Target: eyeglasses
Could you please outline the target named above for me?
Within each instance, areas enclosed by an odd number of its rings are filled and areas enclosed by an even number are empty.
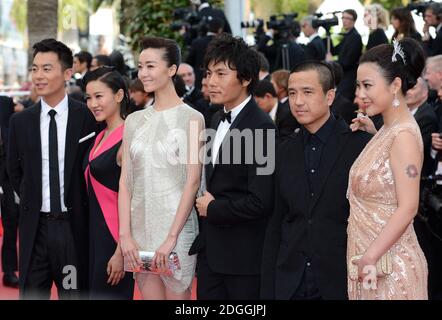
[[[347,20],[353,21],[355,20],[351,17],[346,16],[342,16],[343,21],[344,19]]]

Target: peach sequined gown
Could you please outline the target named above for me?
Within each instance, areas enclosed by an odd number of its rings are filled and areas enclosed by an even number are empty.
[[[394,177],[390,163],[389,151],[395,138],[399,132],[406,131],[414,135],[422,153],[423,151],[422,137],[418,126],[413,118],[410,122],[393,124],[390,128],[382,127],[367,145],[355,162],[350,170],[347,196],[350,203],[350,213],[347,231],[348,235],[347,260],[354,255],[363,254],[374,240],[380,233],[397,208],[397,202]],[[348,279],[348,291],[349,299],[368,300],[380,299],[387,300],[427,299],[427,265],[425,257],[419,245],[412,222],[401,237],[390,249],[393,262],[393,274],[377,279],[377,289],[366,289],[355,281]]]

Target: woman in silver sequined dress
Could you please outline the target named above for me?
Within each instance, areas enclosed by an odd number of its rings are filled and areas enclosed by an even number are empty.
[[[177,252],[181,268],[172,274],[160,273],[135,273],[135,277],[144,299],[190,299],[192,282],[195,270],[196,256],[189,256],[188,252],[198,232],[198,220],[193,205],[200,186],[202,166],[198,158],[200,147],[199,136],[204,126],[204,120],[201,114],[182,102],[175,91],[173,80],[180,62],[180,53],[178,45],[172,40],[152,37],[144,40],[143,49],[139,56],[138,75],[144,86],[145,92],[155,92],[155,103],[146,109],[131,114],[126,120],[123,141],[123,158],[119,197],[120,225],[120,235],[121,247],[125,258],[133,268],[140,264],[138,250],[155,252],[152,265],[162,272],[168,269],[168,258],[171,252]]]

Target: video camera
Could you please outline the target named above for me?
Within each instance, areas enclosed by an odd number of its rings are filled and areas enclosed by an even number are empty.
[[[416,11],[416,13],[422,16],[423,16],[426,10],[430,4],[434,2],[435,1],[429,1],[427,2],[423,2],[411,3],[406,6],[406,10],[407,9],[410,11]]]
[[[212,18],[209,16],[201,16],[196,12],[190,8],[178,8],[173,13],[173,21],[170,26],[172,31],[179,31],[184,28],[190,39],[194,39],[201,35],[203,35],[207,32],[208,28],[208,21]]]
[[[321,13],[316,13],[314,14],[317,18],[312,21],[312,27],[316,29],[320,27],[323,27],[326,31],[328,35],[329,32],[331,27],[339,24],[339,21],[337,15],[336,17],[336,13],[339,13],[339,11],[334,11],[336,12],[332,12],[333,17],[325,19],[319,19],[324,15]]]

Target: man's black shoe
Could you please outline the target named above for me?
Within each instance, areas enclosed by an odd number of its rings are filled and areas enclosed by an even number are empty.
[[[6,287],[18,288],[19,286],[19,279],[14,272],[10,273],[5,273],[3,277],[3,285]]]

